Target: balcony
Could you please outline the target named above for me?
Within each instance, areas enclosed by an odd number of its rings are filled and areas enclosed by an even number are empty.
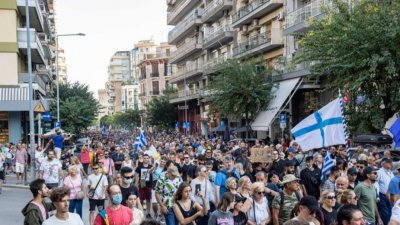
[[[202,16],[202,22],[205,23],[212,23],[216,21],[224,15],[224,10],[228,10],[233,8],[233,1],[231,0],[214,0],[206,6],[205,10]]]
[[[276,72],[273,73],[273,80],[276,81],[291,79],[300,77],[304,77],[311,74],[310,69],[310,68],[313,63],[311,62],[303,62],[296,64],[291,61],[286,61],[286,59],[283,63],[279,64],[276,65]]]
[[[28,1],[30,20],[30,27],[35,29],[39,32],[45,32],[44,24],[44,20],[38,0],[30,0]],[[25,0],[17,0],[17,6],[19,13],[20,11],[21,16],[26,17],[26,13],[25,8],[26,4]]]
[[[233,16],[233,22],[232,24],[233,28],[237,28],[242,25],[249,24],[251,23],[253,19],[257,19],[283,6],[283,0],[256,0],[256,1],[241,8],[237,10],[237,11]]]
[[[30,40],[32,60],[32,63],[41,64],[46,64],[47,60],[45,57],[45,53],[41,42],[39,38],[35,29],[30,29]],[[22,54],[27,55],[27,33],[25,28],[17,28],[17,33],[18,47],[22,53]]]
[[[37,64],[36,67],[36,72],[39,74],[43,75],[47,75],[47,76],[51,77],[52,73],[52,69],[51,67],[44,64]]]
[[[175,64],[180,62],[184,60],[190,56],[202,50],[202,46],[203,46],[201,41],[197,40],[197,38],[193,38],[191,39],[187,39],[183,45],[179,47],[176,51],[172,53],[170,60],[171,65],[172,64]]]
[[[170,103],[175,103],[182,102],[186,100],[190,100],[199,98],[200,96],[201,90],[199,89],[190,89],[186,91],[182,90],[179,91],[171,94],[170,97]]]
[[[160,95],[160,91],[158,90],[156,91],[151,91],[149,92],[150,96],[156,96]]]
[[[167,24],[170,25],[175,25],[191,11],[198,2],[197,0],[181,0],[173,9],[172,11],[167,13]]]
[[[332,2],[328,0],[316,0],[304,6],[289,13],[286,17],[286,26],[283,32],[284,35],[287,35],[291,33],[298,32],[305,32],[307,29],[306,23],[309,18],[316,18],[318,19],[324,17],[325,14],[322,10],[323,7],[332,7]]]
[[[159,72],[152,72],[151,75],[152,78],[155,78],[159,77]]]
[[[169,81],[170,84],[175,83],[176,83],[185,79],[188,79],[195,76],[200,75],[203,73],[203,63],[199,62],[191,62],[193,63],[188,63],[188,64],[180,68],[178,68],[177,72],[173,74],[173,75]]]
[[[282,31],[278,28],[273,28],[270,33],[262,33],[251,37],[235,46],[233,50],[233,55],[235,58],[250,57],[279,48],[283,47],[283,40]]]
[[[198,12],[198,10],[195,10],[183,20],[174,27],[168,34],[168,43],[174,45],[184,38],[189,34],[196,30],[198,26],[202,24],[201,17],[201,16]]]
[[[221,56],[211,59],[206,63],[204,65],[204,73],[205,75],[213,73],[219,70],[223,64],[224,63],[228,60],[232,58],[231,57],[230,55],[226,56],[227,55],[221,55]]]
[[[46,93],[47,88],[50,88],[50,84],[52,81],[49,76],[45,75],[37,74],[34,73],[32,74],[33,78],[33,83],[35,83],[42,89],[43,93]],[[18,83],[29,83],[29,74],[27,73],[19,73],[18,76]]]
[[[222,46],[232,41],[233,39],[233,35],[234,33],[232,27],[231,29],[231,25],[225,25],[225,26],[217,28],[216,28],[214,32],[205,37],[204,42],[204,48],[207,49],[214,49]]]

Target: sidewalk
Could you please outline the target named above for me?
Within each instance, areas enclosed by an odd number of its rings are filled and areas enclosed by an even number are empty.
[[[29,172],[27,174],[26,186],[23,181],[23,184],[15,184],[17,183],[16,174],[14,173],[12,173],[8,175],[6,175],[6,178],[4,182],[3,187],[13,188],[28,189],[29,189],[29,184],[31,180],[31,176]]]

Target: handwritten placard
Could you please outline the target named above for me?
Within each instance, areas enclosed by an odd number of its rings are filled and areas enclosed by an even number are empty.
[[[250,150],[251,152],[250,161],[254,163],[256,162],[267,163],[265,162],[269,162],[273,159],[271,157],[272,149],[268,148],[251,148]]]

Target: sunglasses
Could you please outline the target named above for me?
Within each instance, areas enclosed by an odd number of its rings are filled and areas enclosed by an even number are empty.
[[[371,172],[371,174],[376,175],[377,175],[377,172]]]
[[[100,169],[97,167],[95,168],[91,168],[94,170]]]
[[[134,178],[134,175],[130,176],[125,176],[123,177],[127,179]]]
[[[328,196],[325,198],[331,200],[336,199],[336,196]]]
[[[256,192],[256,194],[261,195],[264,193],[262,192]]]

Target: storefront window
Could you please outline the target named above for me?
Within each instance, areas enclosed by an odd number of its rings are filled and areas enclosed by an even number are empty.
[[[0,143],[8,143],[9,141],[9,134],[8,117],[8,112],[0,112]]]

